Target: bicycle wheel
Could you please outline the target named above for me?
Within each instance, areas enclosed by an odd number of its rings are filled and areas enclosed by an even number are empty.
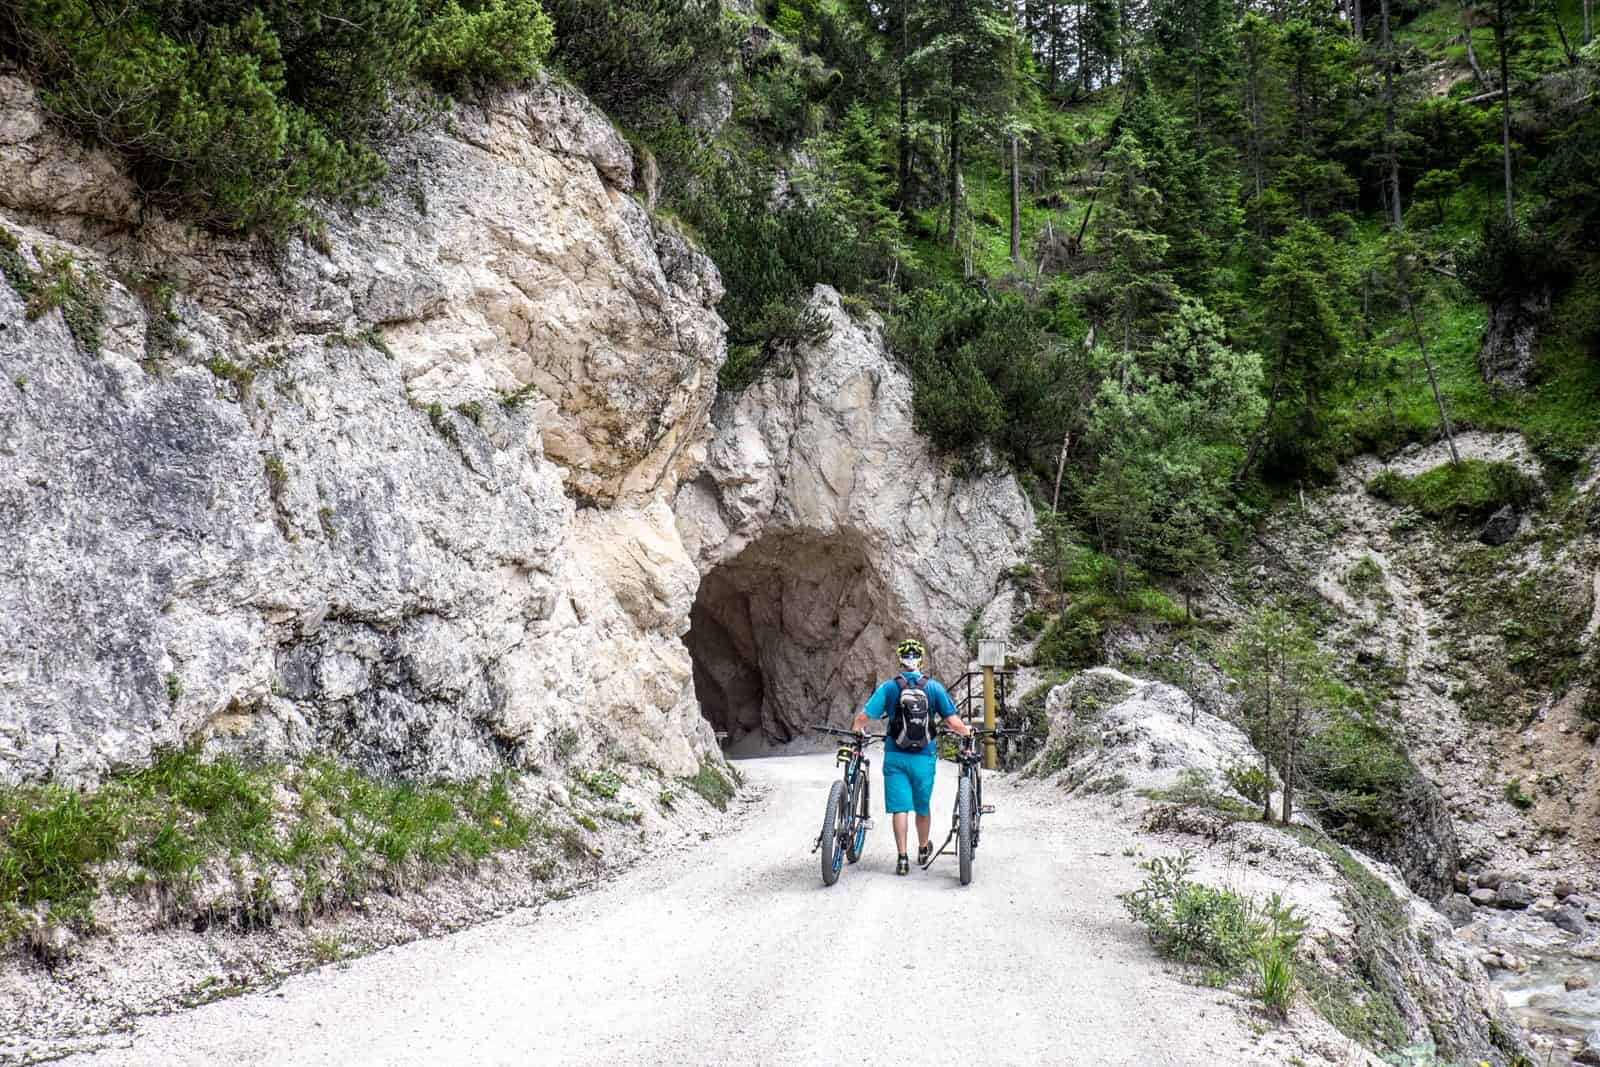
[[[858,862],[862,854],[870,808],[870,783],[864,770],[859,775],[854,792],[854,799],[848,808],[852,813],[849,832],[846,843],[846,859],[853,864]]]
[[[969,775],[964,775],[959,779],[956,805],[958,849],[960,883],[965,885],[970,883],[972,875],[974,814],[971,779]]]
[[[837,829],[844,811],[844,782],[840,780],[833,783],[829,796],[820,840],[821,872],[824,885],[830,886],[836,882],[842,865],[842,843]]]

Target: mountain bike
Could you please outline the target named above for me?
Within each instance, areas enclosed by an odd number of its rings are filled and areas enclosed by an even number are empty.
[[[849,740],[839,746],[836,753],[836,766],[844,767],[841,779],[831,785],[821,831],[812,852],[821,852],[821,873],[824,886],[830,886],[838,880],[844,859],[853,864],[861,857],[867,830],[871,828],[869,771],[871,762],[865,758],[865,749],[873,743],[883,741],[883,735],[869,735],[823,726],[812,726],[819,732]]]
[[[956,840],[960,883],[965,886],[971,882],[974,854],[979,843],[982,815],[994,812],[993,806],[983,804],[982,796],[981,754],[977,743],[989,737],[1017,736],[1021,729],[993,730],[975,728],[960,739],[960,746],[956,761],[961,765],[950,833],[941,845],[922,866],[925,871],[939,855],[946,854],[952,837]]]

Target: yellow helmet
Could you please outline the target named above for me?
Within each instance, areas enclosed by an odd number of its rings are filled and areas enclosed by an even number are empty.
[[[897,648],[897,654],[901,657],[911,657],[922,658],[925,654],[925,650],[921,641],[908,637],[900,642]]]

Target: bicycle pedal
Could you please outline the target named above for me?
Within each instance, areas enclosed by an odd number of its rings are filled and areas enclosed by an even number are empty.
[[[994,805],[986,805],[981,805],[980,812],[982,814],[990,814],[994,813],[995,809]]]
[[[869,818],[860,822],[860,829],[869,830],[873,829],[873,822]]]

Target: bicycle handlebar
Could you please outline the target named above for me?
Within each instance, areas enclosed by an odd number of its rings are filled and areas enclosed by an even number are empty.
[[[831,735],[856,739],[862,739],[867,742],[884,740],[885,735],[877,735],[861,733],[851,730],[845,730],[818,724],[813,724],[808,729]]]

